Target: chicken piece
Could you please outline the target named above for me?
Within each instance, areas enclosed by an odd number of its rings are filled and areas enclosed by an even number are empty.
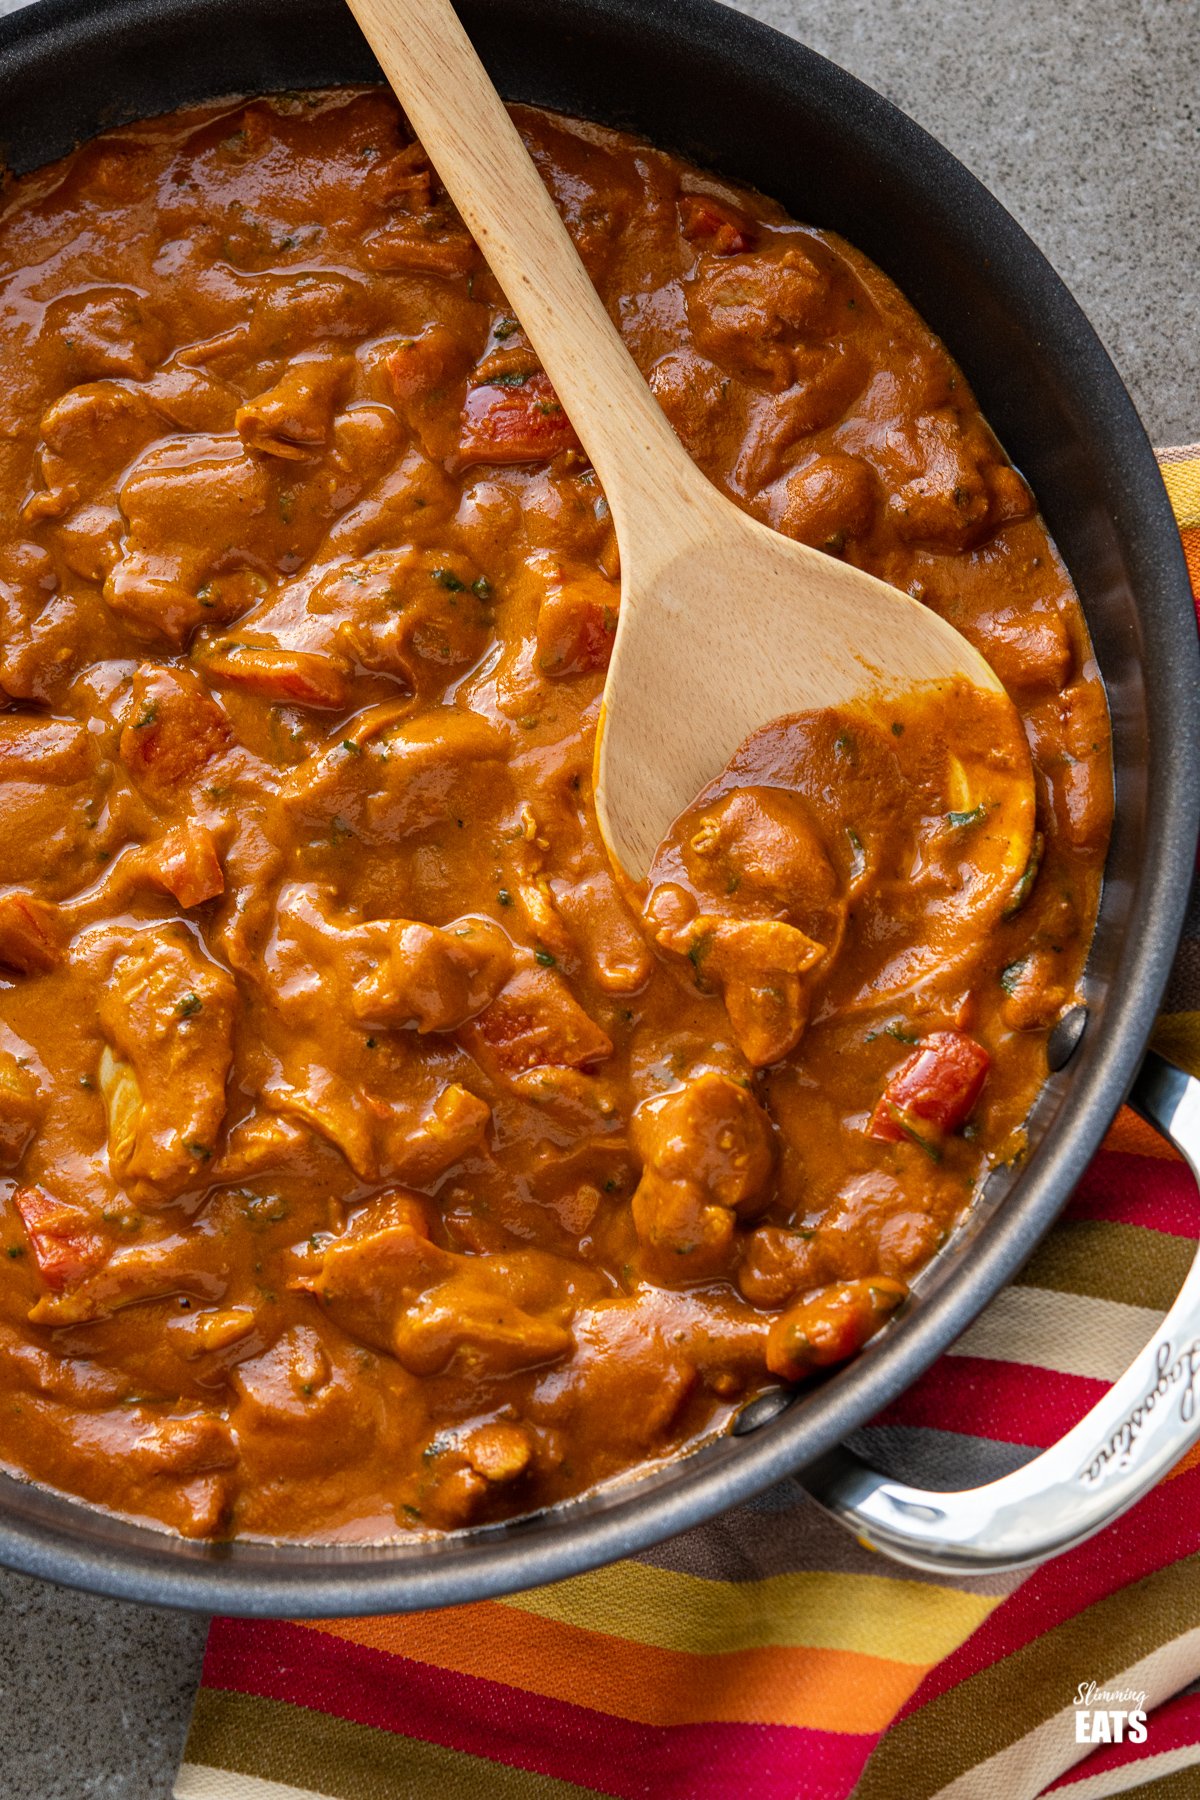
[[[161,422],[141,391],[111,380],[74,386],[53,402],[42,417],[40,464],[45,487],[52,492],[71,488],[82,495],[108,486],[161,428]]]
[[[1074,849],[1101,855],[1107,842],[1111,801],[1111,732],[1103,688],[1092,680],[1074,680],[1061,692],[1029,708],[1026,728],[1032,727],[1032,744],[1035,766],[1055,770],[1055,781],[1049,787],[1048,799],[1054,810],[1054,824],[1063,841]]]
[[[512,973],[513,947],[506,934],[487,917],[464,916],[438,928],[404,919],[359,921],[334,910],[329,892],[313,884],[292,883],[280,892],[277,931],[267,962],[274,983],[297,997],[316,998],[322,1012],[332,1001],[366,1026],[397,1030],[412,1026],[422,1033],[454,1030],[490,1004]]]
[[[442,277],[448,279],[469,274],[479,255],[473,242],[461,225],[455,226],[435,211],[417,216],[399,216],[367,235],[362,242],[363,254],[370,268],[382,272],[401,272]]]
[[[879,1273],[901,1281],[930,1260],[942,1238],[938,1220],[921,1200],[906,1193],[904,1182],[880,1168],[849,1177],[840,1186],[835,1203],[826,1209],[811,1241],[817,1273],[805,1286],[814,1287],[830,1281],[852,1281]]]
[[[810,998],[809,976],[827,961],[827,950],[796,927],[776,920],[724,918],[701,914],[682,921],[659,924],[655,935],[663,948],[692,962],[697,986],[704,992],[715,986],[721,993],[739,1048],[754,1067],[763,1067],[780,1060],[799,1044],[808,1021]],[[659,887],[651,897],[651,907],[662,917],[666,890]]]
[[[834,1272],[828,1269],[821,1245],[812,1231],[764,1224],[749,1233],[737,1278],[738,1289],[752,1305],[763,1307],[782,1307],[799,1293],[821,1284]]]
[[[281,802],[294,815],[326,833],[332,828],[351,831],[364,842],[391,847],[399,840],[459,817],[480,821],[496,815],[506,803],[508,783],[504,768],[509,752],[508,739],[494,724],[469,711],[445,706],[396,723],[395,708],[380,708],[384,721],[355,721],[341,741],[300,764],[282,787]]]
[[[288,1056],[286,1067],[263,1083],[259,1096],[265,1105],[290,1119],[298,1120],[316,1135],[336,1147],[362,1181],[375,1182],[381,1178],[380,1139],[386,1135],[386,1120],[380,1121],[378,1108],[358,1089],[315,1059],[307,1049],[300,1048]]]
[[[554,1258],[530,1250],[503,1257],[469,1257],[441,1249],[429,1240],[419,1199],[400,1190],[390,1200],[374,1202],[358,1226],[326,1250],[319,1273],[296,1284],[316,1297],[329,1317],[358,1340],[388,1351],[416,1375],[436,1375],[456,1359],[461,1372],[508,1373],[560,1357],[569,1347],[573,1300]]]
[[[494,624],[488,583],[457,554],[454,558],[406,549],[383,552],[337,566],[313,584],[308,603],[309,613],[329,613],[340,619],[334,638],[338,651],[363,667],[398,676],[421,697],[439,698],[451,671],[476,663],[492,639]]]
[[[237,388],[205,369],[187,366],[181,356],[160,368],[141,391],[157,412],[178,430],[189,433],[224,434],[232,429],[240,398]]]
[[[292,1162],[310,1141],[310,1136],[303,1126],[287,1118],[272,1114],[256,1113],[229,1132],[224,1150],[212,1166],[212,1180],[230,1183],[239,1182],[259,1174],[285,1166]]]
[[[49,552],[40,544],[14,537],[0,546],[0,692],[6,699],[50,703],[56,698],[63,675],[77,660],[75,607],[59,592],[59,573]]]
[[[525,1411],[536,1426],[565,1426],[576,1441],[588,1441],[597,1475],[621,1472],[647,1455],[668,1451],[672,1433],[701,1376],[736,1390],[763,1374],[770,1321],[745,1306],[709,1292],[696,1296],[644,1284],[630,1297],[605,1297],[577,1312],[573,1325],[575,1352],[568,1364],[544,1375]]]
[[[214,1411],[163,1416],[163,1407],[128,1401],[104,1413],[93,1430],[104,1447],[104,1459],[110,1468],[120,1470],[122,1507],[134,1516],[154,1517],[185,1538],[197,1539],[227,1536],[238,1482],[238,1456],[228,1422]]]
[[[506,935],[488,919],[462,918],[442,929],[403,920],[363,928],[371,943],[373,967],[354,984],[352,1008],[363,1024],[395,1029],[415,1025],[420,1034],[456,1030],[489,1006],[511,976],[513,948]]]
[[[423,1019],[426,1029],[437,1029],[438,1008],[486,1003],[489,961],[499,957],[502,966],[493,978],[502,982],[511,953],[507,939],[487,920],[464,920],[442,932],[401,921],[359,922],[335,910],[328,892],[313,884],[287,884],[280,894],[276,927],[262,958],[262,972],[289,1027],[277,1070],[262,1087],[262,1099],[275,1111],[294,1116],[337,1147],[364,1181],[388,1175],[419,1183],[432,1182],[479,1143],[490,1116],[487,1104],[453,1081],[427,1101],[421,1091],[397,1093],[387,1073],[394,1061],[386,1051],[378,1060],[381,1087],[374,1085],[375,1059],[368,1056],[356,1079],[347,1079],[338,1055],[363,1057],[363,1037],[358,1013],[365,1007],[369,1028],[396,1029]],[[402,953],[416,940],[413,968],[405,970]],[[470,937],[455,937],[461,927]]]
[[[227,1421],[208,1413],[167,1417],[139,1436],[130,1449],[129,1459],[137,1473],[168,1473],[177,1476],[232,1469],[238,1465],[238,1453]]]
[[[7,1049],[0,1052],[0,1168],[15,1169],[40,1125],[44,1110],[44,1099],[39,1081],[25,1061]]]
[[[806,336],[822,336],[831,298],[828,281],[811,255],[793,246],[777,257],[758,256],[754,259],[708,255],[702,258],[695,279],[686,284],[687,311],[697,349],[720,366],[752,381],[764,381],[776,393],[789,386],[794,376],[793,346]]]
[[[565,980],[556,971],[530,963],[519,967],[490,1006],[460,1033],[464,1046],[499,1080],[507,1080],[544,1066],[587,1071],[612,1055],[613,1043],[574,998]]]
[[[4,827],[0,837],[0,889],[11,884],[15,894],[23,894],[32,872],[37,871],[39,896],[32,919],[24,905],[12,902],[9,923],[14,942],[41,939],[47,929],[58,943],[51,919],[37,910],[42,903],[66,897],[91,883],[97,870],[97,827],[109,790],[113,770],[98,756],[99,739],[72,719],[36,718],[27,714],[0,714],[0,806]],[[40,962],[52,953],[43,945],[27,952]]]
[[[418,1478],[409,1490],[414,1504],[403,1506],[406,1514],[415,1515],[442,1530],[459,1529],[478,1517],[493,1491],[515,1482],[528,1471],[535,1458],[535,1444],[529,1427],[498,1417],[467,1430],[439,1431],[424,1448]]]
[[[448,1083],[416,1128],[401,1135],[398,1131],[389,1135],[388,1152],[398,1178],[407,1183],[418,1185],[432,1184],[481,1144],[491,1117],[491,1110],[487,1103],[457,1083]]]
[[[103,584],[119,557],[122,522],[117,507],[98,503],[84,503],[74,508],[55,529],[53,539],[59,557],[68,569],[90,583]]]
[[[773,920],[718,920],[713,923],[711,949],[698,957],[698,967],[718,982],[735,1039],[746,1058],[756,1068],[776,1063],[798,1046],[808,1022],[811,989],[807,976],[826,961],[826,950],[795,927]],[[706,921],[698,918],[699,944],[703,947]]]
[[[62,959],[64,931],[59,908],[19,889],[11,889],[0,895],[0,966],[28,975],[46,972],[56,967]]]
[[[463,1449],[472,1468],[487,1481],[494,1483],[508,1483],[527,1471],[533,1454],[533,1447],[528,1430],[521,1425],[497,1418],[477,1427],[463,1439]]]
[[[95,768],[95,753],[87,727],[67,719],[50,719],[28,714],[11,713],[0,716],[0,782],[65,787],[84,781]]]
[[[729,391],[726,380],[715,366],[692,354],[690,350],[671,350],[659,358],[649,371],[648,382],[676,434],[692,457],[707,473],[714,474],[720,465],[720,429],[725,428],[729,413]]]
[[[682,859],[689,878],[698,893],[714,902],[705,910],[756,916],[766,912],[799,928],[810,937],[829,944],[839,935],[843,907],[837,876],[811,810],[800,796],[780,788],[744,787],[696,810],[680,830]]]
[[[888,494],[886,510],[890,523],[902,538],[956,551],[967,549],[988,529],[991,504],[989,476],[997,455],[981,427],[965,428],[960,417],[949,408],[919,415],[915,419],[891,426],[884,437],[869,452]]]
[[[66,1282],[51,1284],[67,1290],[42,1297],[28,1315],[32,1323],[59,1326],[90,1323],[109,1318],[125,1307],[181,1296],[210,1303],[220,1297],[225,1280],[205,1266],[206,1257],[187,1230],[170,1233],[159,1240],[116,1249],[101,1266],[86,1268]]]
[[[579,440],[545,373],[536,371],[519,380],[507,377],[502,381],[484,382],[469,388],[463,408],[458,451],[458,467],[462,469],[478,464],[517,465],[549,460],[565,450],[581,450]]]
[[[350,690],[349,671],[343,659],[321,653],[242,641],[218,640],[205,648],[202,663],[205,674],[217,687],[228,686],[280,704],[295,705],[339,712],[348,706]]]
[[[1074,988],[1067,986],[1063,979],[1063,959],[1061,947],[1044,944],[1034,948],[1018,962],[1008,965],[1001,977],[1006,996],[1002,1009],[1003,1022],[1012,1030],[1045,1030],[1052,1026],[1074,998]]]
[[[341,271],[304,269],[293,272],[265,273],[253,281],[254,299],[249,344],[241,330],[235,340],[234,355],[246,349],[262,360],[280,356],[292,357],[328,341],[355,341],[383,328],[389,301],[375,299],[377,285]],[[181,357],[204,361],[212,360],[212,353],[198,345]]]
[[[1074,672],[1075,656],[1064,612],[1053,602],[1035,610],[1027,606],[1000,606],[974,620],[965,633],[987,659],[1009,693],[1027,693],[1040,689],[1057,694],[1066,687]]]
[[[238,437],[197,435],[154,442],[126,473],[118,498],[128,526],[122,555],[104,583],[104,600],[130,630],[145,638],[162,638],[180,649],[197,626],[235,616],[255,590],[254,583],[228,586],[229,605],[222,602],[234,568],[256,569],[262,561],[263,516],[273,507],[273,487],[262,460],[249,455]],[[206,586],[218,572],[221,580]]]
[[[168,342],[165,327],[148,309],[144,298],[135,288],[113,284],[78,289],[53,301],[45,308],[41,334],[43,341],[53,346],[63,364],[63,388],[108,377],[146,381],[161,358]]]
[[[646,1165],[631,1205],[635,1227],[656,1271],[673,1282],[708,1277],[724,1267],[732,1247],[737,1218],[752,1215],[765,1201],[774,1165],[774,1142],[770,1120],[749,1091],[727,1076],[708,1071],[662,1098],[643,1103],[634,1114],[634,1141]]]
[[[839,556],[849,541],[860,540],[870,532],[879,504],[879,482],[873,470],[862,459],[836,451],[815,458],[786,479],[784,506],[777,522],[779,529],[800,542]]]
[[[853,1356],[907,1296],[906,1284],[881,1275],[821,1289],[783,1314],[772,1326],[766,1350],[769,1370],[787,1381],[798,1381],[815,1368],[833,1365]]]
[[[362,197],[372,206],[388,212],[398,211],[411,215],[427,212],[435,199],[436,177],[422,144],[415,139],[390,153],[373,159],[361,185]]]
[[[229,1375],[236,1399],[230,1420],[236,1433],[263,1459],[254,1473],[282,1483],[285,1497],[291,1481],[310,1485],[378,1454],[387,1447],[390,1431],[386,1404],[398,1400],[397,1390],[407,1378],[394,1368],[383,1392],[373,1391],[384,1385],[383,1372],[376,1372],[367,1383],[356,1347],[334,1343],[335,1333],[296,1323],[282,1332],[261,1352],[237,1363]]]
[[[347,385],[350,368],[349,360],[343,353],[331,358],[328,354],[297,360],[289,364],[275,385],[238,409],[234,425],[248,450],[286,460],[304,460],[321,454],[328,446],[332,418]]]
[[[21,1219],[42,1281],[56,1293],[81,1280],[102,1264],[110,1252],[111,1244],[98,1217],[83,1207],[59,1200],[40,1186],[17,1187],[13,1195],[13,1203]]]
[[[225,1084],[231,1062],[236,990],[230,975],[199,955],[186,931],[175,929],[137,932],[126,937],[127,948],[117,956],[99,1003],[99,1023],[108,1041],[99,1072],[109,1120],[109,1159],[114,1175],[126,1184],[135,1198],[171,1195],[204,1179],[225,1111]]]
[[[184,1355],[189,1361],[220,1352],[238,1344],[244,1345],[256,1329],[256,1314],[249,1307],[233,1307],[190,1312],[170,1323],[171,1338],[185,1341]]]
[[[449,459],[458,447],[458,429],[454,413],[446,404],[447,394],[463,394],[468,358],[464,347],[446,325],[435,321],[414,338],[400,340],[385,364],[400,413],[418,439],[427,457],[440,462]]]
[[[617,628],[620,593],[619,584],[609,581],[597,571],[583,570],[569,576],[560,571],[550,581],[540,605],[537,624],[538,667],[544,674],[557,678],[607,669]]]
[[[159,810],[170,811],[180,806],[189,807],[196,779],[228,747],[232,733],[228,719],[201,679],[189,669],[142,663],[135,674],[131,699],[121,734],[119,750],[120,759],[142,794]]]
[[[532,939],[540,951],[569,966],[576,953],[576,941],[560,913],[550,877],[540,872],[543,852],[526,839],[516,841],[512,854],[512,872],[505,876],[505,893],[516,901]]]
[[[638,992],[652,975],[652,957],[636,921],[607,868],[600,867],[572,882],[557,880],[550,882],[555,911],[567,926],[571,939],[582,955],[593,982],[609,993],[629,994]]]
[[[705,1072],[666,1096],[643,1103],[634,1115],[638,1146],[646,1162],[667,1179],[694,1179],[717,1205],[740,1213],[752,1210],[764,1196],[774,1165],[773,1133],[767,1115],[745,1086],[723,1074]]]

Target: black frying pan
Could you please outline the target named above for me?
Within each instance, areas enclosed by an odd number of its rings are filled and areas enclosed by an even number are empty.
[[[456,1603],[564,1577],[700,1523],[785,1475],[806,1469],[815,1492],[897,1554],[931,1566],[1002,1567],[1064,1547],[1121,1511],[1199,1431],[1200,1299],[1189,1298],[1111,1398],[1107,1412],[1035,1463],[1020,1495],[923,1496],[880,1482],[836,1447],[915,1378],[1017,1270],[1056,1216],[1135,1080],[1182,927],[1200,817],[1200,663],[1188,580],[1163,484],[1135,410],[1102,346],[1062,283],[1010,216],[951,155],[885,100],[812,52],[708,0],[461,0],[462,16],[504,95],[623,126],[777,198],[803,220],[841,232],[892,275],[961,364],[1005,447],[1029,478],[1083,600],[1112,707],[1117,779],[1117,822],[1087,982],[1088,1006],[1056,1033],[1052,1073],[1031,1120],[1031,1153],[1018,1172],[998,1172],[966,1225],[921,1279],[912,1305],[852,1364],[794,1398],[754,1402],[736,1431],[662,1471],[518,1522],[394,1548],[198,1544],[124,1522],[26,1483],[0,1476],[0,1561],[17,1569],[118,1596],[237,1613],[341,1615]],[[18,173],[56,158],[99,129],[211,96],[377,79],[376,65],[340,0],[45,0],[0,21],[0,148]],[[1134,1099],[1182,1142],[1200,1143],[1200,1087],[1155,1060],[1143,1068]]]

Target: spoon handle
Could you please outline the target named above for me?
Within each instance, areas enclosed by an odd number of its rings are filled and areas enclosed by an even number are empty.
[[[351,8],[439,175],[515,312],[594,464],[619,526],[639,510],[652,523],[655,496],[669,483],[676,508],[681,484],[694,482],[697,473],[624,346],[511,119],[448,0],[348,0]]]

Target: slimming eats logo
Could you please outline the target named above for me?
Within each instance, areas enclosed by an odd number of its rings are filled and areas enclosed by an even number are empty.
[[[1076,1743],[1097,1744],[1128,1743],[1143,1744],[1147,1738],[1146,1692],[1141,1690],[1109,1689],[1092,1682],[1080,1682],[1074,1695]]]

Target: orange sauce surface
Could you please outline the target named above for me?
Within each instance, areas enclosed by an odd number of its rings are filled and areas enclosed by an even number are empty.
[[[764,1387],[850,1354],[898,1303],[997,1163],[1019,1156],[1051,1026],[1076,997],[1096,908],[1112,805],[1107,710],[1078,601],[1026,487],[992,437],[953,361],[883,275],[848,245],[631,138],[520,108],[517,120],[595,281],[676,430],[713,482],[774,527],[904,587],[955,623],[991,661],[1019,708],[1035,765],[1038,856],[1014,871],[993,819],[1012,769],[985,703],[955,692],[872,718],[817,714],[758,733],[663,845],[645,897],[620,890],[599,841],[590,791],[596,718],[621,592],[605,496],[521,330],[393,104],[381,91],[342,91],[214,107],[122,129],[6,190],[0,232],[0,1460],[42,1482],[187,1534],[381,1538],[515,1515],[681,1452]]]

